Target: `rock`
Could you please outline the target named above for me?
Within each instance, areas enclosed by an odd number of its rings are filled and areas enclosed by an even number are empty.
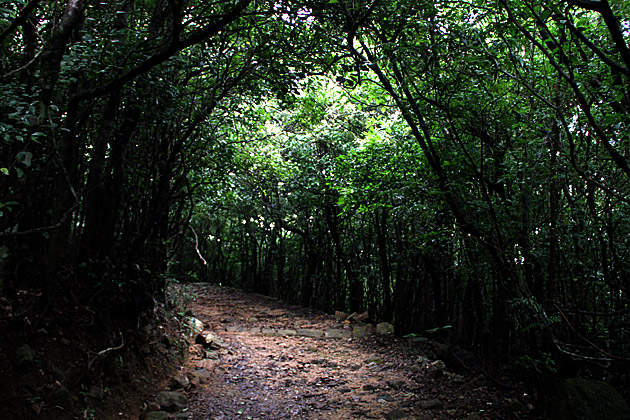
[[[189,380],[191,384],[195,387],[199,387],[200,384],[207,383],[212,375],[209,370],[205,368],[201,368],[190,372],[189,376],[190,376]]]
[[[16,349],[16,353],[17,365],[20,368],[26,368],[34,366],[34,353],[28,344],[25,344]]]
[[[552,413],[552,418],[556,420],[595,420],[618,419],[630,419],[630,408],[617,391],[610,385],[601,381],[577,378],[572,379],[567,379],[561,382],[556,393],[553,406],[550,409]]]
[[[198,334],[195,338],[195,343],[200,344],[207,348],[216,349],[227,348],[230,346],[215,335],[215,334],[207,332]]]
[[[426,365],[427,370],[428,368],[428,373],[429,377],[434,378],[438,378],[443,376],[444,375],[444,371],[446,367],[445,363],[441,360],[438,359]]]
[[[369,317],[369,315],[367,311],[364,311],[356,316],[355,319],[358,321],[362,321],[360,322],[367,320]]]
[[[154,401],[147,403],[147,412],[158,411],[160,411],[160,407],[158,403]]]
[[[140,417],[144,420],[168,420],[169,418],[169,413],[164,411],[153,411],[145,413]]]
[[[353,331],[352,332],[352,336],[355,338],[363,338],[368,336],[372,333],[373,329],[373,327],[370,323],[365,325],[361,325],[354,327]]]
[[[340,393],[348,393],[352,391],[348,386],[342,386],[337,389]]]
[[[387,413],[384,416],[386,420],[394,420],[403,419],[408,417],[407,413],[399,409],[394,409]]]
[[[391,380],[386,382],[386,384],[391,388],[395,390],[399,390],[407,384],[404,381],[400,380]]]
[[[329,329],[325,331],[325,338],[337,339],[338,338],[348,339],[352,337],[352,333],[348,330],[340,329]]]
[[[334,317],[339,320],[342,321],[347,319],[348,315],[344,312],[339,311],[335,311]]]
[[[171,411],[180,411],[186,408],[187,402],[187,398],[182,392],[174,391],[162,391],[156,396],[156,401],[160,406],[162,410]]]
[[[278,335],[285,336],[295,336],[297,335],[297,331],[292,329],[279,329],[278,331]]]
[[[227,326],[225,329],[225,331],[233,333],[241,333],[246,332],[249,330],[245,327],[239,326]]]
[[[264,328],[264,326],[261,330],[262,335],[269,336],[274,336],[278,335],[277,331],[273,328]]]
[[[194,334],[202,332],[204,328],[203,322],[198,319],[194,317],[190,317],[188,320],[188,327],[190,328],[191,332],[191,336],[195,335]]]
[[[103,398],[103,390],[102,386],[98,385],[94,385],[89,388],[87,393],[86,395],[90,398],[98,400],[102,400]]]
[[[431,400],[422,401],[420,404],[423,409],[432,409],[442,407],[443,403],[440,399],[429,399]]]
[[[206,350],[202,357],[205,359],[214,360],[218,360],[220,357],[219,352],[216,350]]]
[[[394,326],[391,324],[387,322],[383,322],[376,325],[376,333],[380,335],[393,335],[394,333]]]
[[[456,383],[463,383],[465,382],[465,378],[463,376],[453,373],[446,371],[444,371],[445,376],[449,378],[452,381]]]
[[[170,388],[174,390],[177,389],[183,389],[187,388],[190,384],[189,378],[187,376],[184,372],[180,371],[178,371],[170,380]]]
[[[375,385],[371,384],[367,384],[363,386],[363,390],[368,391],[376,390],[378,388]]]
[[[317,338],[321,338],[324,334],[323,331],[311,329],[300,329],[297,331],[297,335],[305,337]]]
[[[198,372],[200,368],[201,369],[205,369],[206,370],[210,373],[214,372],[218,364],[219,363],[215,360],[209,359],[203,359],[197,363],[198,369],[194,372]]]
[[[376,398],[377,401],[382,402],[391,402],[395,401],[395,398],[390,395],[391,394],[385,393],[380,393]]]

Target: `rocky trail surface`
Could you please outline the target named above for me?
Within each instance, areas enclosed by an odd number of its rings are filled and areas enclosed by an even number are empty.
[[[149,403],[143,418],[150,420],[175,418],[201,420],[223,419],[538,419],[527,395],[512,389],[499,389],[483,375],[473,370],[456,370],[439,359],[432,342],[425,339],[401,339],[389,334],[389,326],[385,323],[377,329],[366,323],[354,320],[342,320],[343,315],[334,316],[289,305],[268,297],[202,284],[187,285],[187,293],[194,298],[187,308],[192,317],[193,332],[190,337],[189,357],[181,370],[172,378],[169,391],[161,392],[154,402]]]

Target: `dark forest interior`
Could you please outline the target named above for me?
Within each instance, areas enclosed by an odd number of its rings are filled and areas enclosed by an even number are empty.
[[[391,322],[399,336],[426,336],[465,350],[490,375],[514,377],[541,400],[563,379],[580,377],[611,383],[627,401],[630,371],[630,3],[619,0],[514,0],[447,2],[400,0],[274,0],[270,1],[120,0],[107,2],[22,0],[0,4],[0,371],[7,377],[27,376],[38,384],[24,389],[5,382],[0,391],[13,399],[4,409],[27,418],[58,418],[47,412],[44,375],[79,396],[97,382],[118,381],[116,366],[142,348],[142,326],[168,317],[167,285],[199,281],[251,291],[323,311],[367,312],[374,322]],[[86,399],[76,396],[70,412],[86,417]],[[165,341],[169,360],[182,357],[181,345]],[[46,368],[63,364],[64,376]],[[80,343],[67,354],[62,343]]]

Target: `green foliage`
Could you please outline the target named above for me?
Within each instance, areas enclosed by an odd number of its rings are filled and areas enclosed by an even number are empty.
[[[31,11],[26,21],[19,17],[25,1],[0,7],[0,26],[14,28],[1,39],[0,71],[3,89],[0,105],[0,238],[9,249],[26,250],[11,260],[7,272],[26,272],[40,284],[58,280],[54,272],[73,266],[89,287],[114,289],[121,294],[164,292],[166,269],[177,277],[236,285],[329,310],[368,310],[372,318],[395,322],[398,331],[437,331],[458,344],[499,355],[542,372],[558,371],[557,355],[593,360],[627,356],[628,284],[630,270],[629,171],[628,8],[626,4],[546,2],[423,2],[404,0],[350,4],[328,0],[307,2],[243,2],[243,11],[230,2],[68,3],[69,10],[48,2]]]

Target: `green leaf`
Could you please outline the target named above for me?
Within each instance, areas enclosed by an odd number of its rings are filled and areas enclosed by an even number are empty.
[[[2,167],[4,168],[0,168],[0,172],[4,173],[3,174],[8,176],[9,174],[9,170],[10,169]]]

